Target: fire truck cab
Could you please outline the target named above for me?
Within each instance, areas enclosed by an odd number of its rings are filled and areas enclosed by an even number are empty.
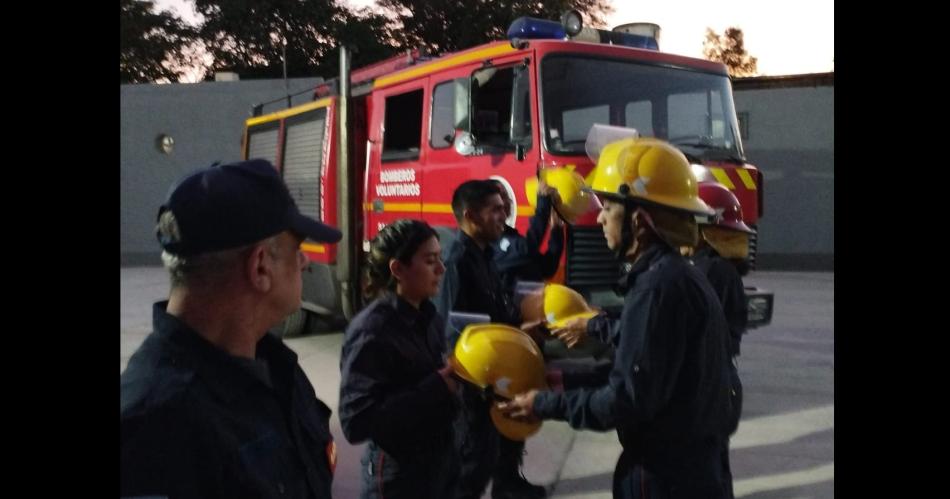
[[[526,180],[536,177],[540,168],[570,167],[585,177],[595,165],[584,150],[587,133],[595,123],[635,128],[640,135],[665,139],[684,151],[701,180],[716,180],[736,193],[749,224],[754,226],[762,212],[762,175],[745,161],[736,118],[729,75],[723,64],[657,51],[658,28],[628,25],[611,32],[523,17],[510,26],[507,39],[435,58],[414,51],[350,72],[347,52],[341,50],[341,77],[316,87],[313,102],[265,114],[261,112],[245,121],[244,158],[265,157],[279,169],[303,213],[342,229],[345,238],[338,245],[303,244],[311,263],[304,275],[304,310],[288,320],[288,332],[302,327],[308,313],[348,318],[359,309],[360,263],[378,229],[399,218],[421,218],[445,234],[457,227],[450,205],[454,189],[466,179],[499,179],[517,205],[509,222],[523,232],[533,211],[526,196]],[[568,227],[563,267],[554,279],[582,292],[609,289],[617,280],[618,266],[607,246],[593,210]],[[750,241],[750,258],[754,264],[755,238]]]

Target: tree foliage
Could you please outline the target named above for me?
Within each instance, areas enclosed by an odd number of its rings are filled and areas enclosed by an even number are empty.
[[[604,25],[604,16],[613,10],[608,0],[498,0],[494,1],[478,0],[379,0],[378,4],[389,12],[398,23],[400,28],[397,41],[402,48],[424,48],[431,53],[442,53],[464,49],[487,42],[506,38],[506,31],[511,22],[521,16],[529,16],[558,21],[562,13],[569,9],[576,9],[585,15],[585,25],[599,27]]]
[[[197,31],[186,24],[179,18],[168,12],[155,12],[153,1],[133,0],[120,0],[120,83],[142,83],[163,80],[177,82],[181,75],[181,62],[191,59],[187,48],[196,41]]]
[[[213,62],[206,68],[205,79],[211,79],[215,71],[225,70],[237,72],[243,79],[283,77],[285,59],[288,77],[335,76],[338,70],[338,46],[344,44],[353,49],[352,67],[362,67],[407,49],[422,48],[432,55],[465,49],[487,42],[506,38],[506,29],[515,18],[526,16],[555,20],[567,9],[577,9],[585,15],[585,25],[603,27],[605,15],[613,10],[607,0],[379,0],[380,11],[369,9],[349,10],[338,0],[190,0],[203,19],[199,27],[192,28],[168,13],[153,14],[152,1],[121,0],[123,41],[122,63],[123,81],[179,80],[176,67],[196,58],[196,50],[185,50],[189,43],[200,43]]]
[[[709,60],[721,62],[727,66],[730,75],[734,77],[751,76],[757,74],[757,58],[749,55],[744,46],[744,35],[741,29],[734,27],[728,27],[722,36],[718,35],[713,29],[707,27],[703,49],[704,57]]]
[[[343,42],[357,50],[353,64],[381,59],[393,53],[395,49],[389,42],[389,19],[365,9],[354,13],[343,7],[335,0],[195,0],[196,11],[205,18],[199,32],[214,60],[214,70],[225,69],[237,72],[246,78],[262,77],[275,78],[283,76],[283,63],[286,49],[287,77],[332,76],[338,65],[336,47]]]

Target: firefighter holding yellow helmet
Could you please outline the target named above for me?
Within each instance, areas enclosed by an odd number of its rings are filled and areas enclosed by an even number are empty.
[[[557,271],[563,253],[564,241],[564,230],[555,211],[560,202],[558,191],[543,183],[532,192],[526,192],[535,211],[534,215],[529,219],[527,232],[522,236],[514,226],[506,224],[500,239],[492,244],[495,263],[505,289],[513,298],[517,281],[540,281],[551,278]],[[504,206],[507,219],[512,220],[513,212],[517,207],[501,181],[492,179],[498,187]],[[541,247],[550,227],[550,234],[546,250],[542,252]]]
[[[723,477],[720,456],[730,412],[727,351],[728,327],[716,295],[704,277],[678,251],[678,247],[694,245],[698,236],[696,218],[714,213],[697,195],[697,182],[684,155],[668,143],[653,138],[629,138],[605,145],[587,182],[591,191],[604,203],[598,218],[609,247],[632,266],[621,282],[625,300],[616,333],[601,339],[612,342],[616,349],[615,361],[605,385],[561,391],[531,390],[497,406],[506,416],[523,421],[546,419],[566,420],[573,428],[605,431],[616,428],[623,450],[615,471],[613,490],[614,498],[693,498],[712,499],[728,497],[732,485]]]

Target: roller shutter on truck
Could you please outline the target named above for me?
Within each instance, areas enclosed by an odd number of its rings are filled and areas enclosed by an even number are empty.
[[[263,158],[276,166],[277,162],[279,131],[279,124],[275,122],[248,128],[248,159]]]
[[[280,141],[280,119],[248,127],[248,158],[264,158],[276,166],[280,150],[283,149],[281,172],[287,186],[301,213],[314,219],[322,221],[321,200],[322,196],[321,181],[325,160],[324,155],[325,130],[327,111],[325,107],[288,117],[284,121],[283,145]]]
[[[320,205],[322,193],[320,183],[324,161],[323,155],[325,135],[326,107],[288,118],[285,125],[285,144],[283,162],[283,177],[302,214],[317,220],[322,220]]]

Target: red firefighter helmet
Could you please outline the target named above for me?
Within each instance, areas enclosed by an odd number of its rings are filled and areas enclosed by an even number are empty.
[[[751,234],[755,234],[754,230],[747,226],[743,221],[741,206],[737,198],[728,188],[717,182],[703,182],[698,185],[698,196],[716,212],[708,224]]]

